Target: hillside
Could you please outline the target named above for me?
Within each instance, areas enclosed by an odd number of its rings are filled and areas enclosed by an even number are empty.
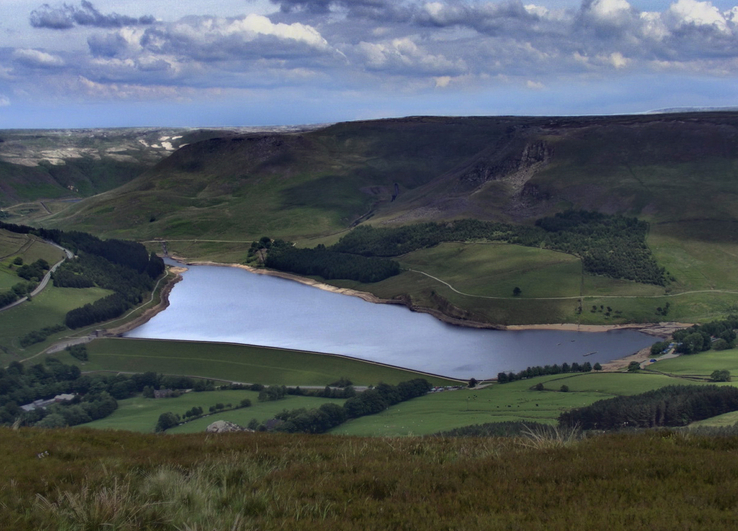
[[[649,224],[645,243],[668,281],[661,287],[594,273],[577,259],[567,263],[541,251],[522,263],[512,245],[480,246],[471,241],[418,250],[396,258],[404,271],[398,276],[366,285],[352,280],[330,280],[335,285],[369,291],[382,298],[400,297],[414,307],[429,307],[463,319],[505,324],[558,323],[608,324],[678,320],[683,322],[708,320],[735,310],[738,285],[738,112],[709,112],[605,117],[422,117],[343,123],[311,131],[226,133],[184,146],[131,182],[35,220],[45,226],[88,231],[100,236],[168,241],[168,251],[186,258],[245,263],[251,242],[265,236],[290,240],[302,247],[333,244],[355,225],[386,227],[469,218],[531,227],[541,218],[572,209],[635,216]]]
[[[491,117],[487,118],[414,118],[345,123],[302,134],[225,135],[184,147],[133,182],[107,195],[85,201],[55,223],[82,228],[102,224],[106,232],[126,234],[140,238],[155,236],[201,238],[226,236],[255,237],[267,232],[277,237],[316,237],[344,230],[359,221],[402,223],[463,217],[526,222],[562,209],[571,208],[637,215],[661,225],[710,220],[730,225],[738,219],[735,200],[738,150],[738,112],[608,117],[556,118]]]
[[[200,129],[184,128],[122,128],[112,129],[24,130],[0,130],[0,207],[9,207],[22,203],[6,212],[6,216],[20,215],[30,217],[45,216],[65,208],[70,202],[115,188],[132,180],[186,144],[199,141],[228,132],[263,130],[263,128]],[[279,128],[279,130],[291,130],[294,128]]]

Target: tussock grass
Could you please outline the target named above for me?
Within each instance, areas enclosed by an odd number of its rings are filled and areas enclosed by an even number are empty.
[[[535,427],[527,427],[523,429],[522,445],[527,448],[538,449],[564,448],[570,446],[578,441],[583,437],[582,432],[578,426],[564,427],[537,424]]]
[[[328,530],[389,529],[631,529],[734,529],[738,519],[738,463],[733,457],[738,448],[738,438],[731,434],[718,437],[672,431],[624,433],[579,439],[570,431],[508,438],[366,438],[270,434],[266,433],[166,436],[83,430],[0,429],[0,528],[17,530],[152,529],[177,530],[323,529]],[[50,455],[39,460],[36,454],[47,449]]]

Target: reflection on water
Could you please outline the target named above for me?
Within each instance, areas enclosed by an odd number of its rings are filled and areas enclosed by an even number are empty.
[[[469,329],[445,324],[430,315],[412,312],[403,307],[368,303],[358,298],[328,292],[280,278],[254,274],[237,268],[210,266],[188,266],[189,270],[171,292],[169,307],[142,326],[128,333],[127,337],[229,342],[340,354],[452,377],[481,379],[496,376],[499,371],[521,370],[529,366],[569,362],[604,362],[628,355],[654,342],[654,338],[636,331],[628,330],[593,333],[533,330],[527,331],[504,331]]]

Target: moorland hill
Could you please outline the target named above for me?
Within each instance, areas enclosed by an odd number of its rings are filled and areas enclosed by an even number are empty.
[[[249,244],[265,236],[296,242],[298,247],[331,246],[357,226],[390,229],[432,222],[442,224],[430,229],[432,245],[398,245],[397,257],[401,274],[386,278],[316,273],[334,284],[371,292],[382,298],[401,297],[408,305],[433,309],[456,318],[504,324],[567,322],[606,324],[676,320],[684,322],[707,320],[735,311],[738,286],[738,113],[726,111],[590,117],[418,117],[341,123],[313,130],[237,133],[223,131],[183,146],[128,183],[29,221],[46,227],[81,230],[105,237],[168,241],[168,250],[182,257],[240,263],[250,261]],[[565,234],[545,234],[534,228],[553,225],[542,220],[558,213],[582,211],[612,216],[601,223],[605,233],[588,223]],[[475,233],[448,228],[460,219],[507,224],[499,230],[490,224]],[[624,273],[627,263],[640,263],[655,274]],[[638,235],[621,227],[636,226],[618,215],[640,220]],[[314,276],[323,259],[316,265],[291,271]],[[399,236],[384,232],[384,245]],[[374,251],[353,246],[354,252],[367,255]]]
[[[424,117],[343,123],[305,133],[226,135],[195,142],[178,150],[138,178],[116,190],[74,206],[48,223],[135,237],[257,237],[264,233],[287,238],[314,238],[344,230],[360,222],[400,224],[419,221],[470,218],[532,223],[536,218],[570,208],[636,215],[657,224],[670,225],[710,220],[725,230],[738,220],[736,166],[738,155],[738,113],[723,112],[603,117],[478,117],[456,118]]]

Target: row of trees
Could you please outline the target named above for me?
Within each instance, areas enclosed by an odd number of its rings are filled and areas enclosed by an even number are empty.
[[[114,293],[96,301],[70,311],[65,315],[65,325],[72,329],[76,329],[96,323],[116,318],[123,314],[130,306],[129,302],[122,296],[118,293]]]
[[[76,328],[118,317],[132,306],[143,301],[146,294],[153,289],[153,281],[165,271],[164,261],[154,253],[149,253],[143,245],[136,242],[112,239],[102,240],[88,233],[74,231],[64,232],[57,230],[39,229],[0,222],[0,228],[18,233],[33,234],[73,250],[77,255],[76,259],[66,261],[53,275],[54,285],[58,287],[85,288],[96,286],[116,292],[93,304],[89,304],[68,313],[65,319],[66,326]],[[18,270],[19,275],[29,280],[39,281],[50,267],[44,260],[38,260],[32,264],[21,266]],[[0,307],[16,301],[29,288],[18,284],[10,292],[0,295]]]
[[[21,347],[25,348],[31,345],[44,341],[51,335],[55,333],[60,332],[66,329],[66,326],[62,325],[52,325],[54,326],[45,327],[39,330],[31,331],[20,339],[20,343]]]
[[[317,408],[309,409],[301,408],[280,413],[275,418],[281,421],[275,430],[284,432],[297,433],[324,433],[349,419],[378,413],[398,403],[427,394],[432,387],[426,379],[414,379],[406,382],[401,382],[396,386],[383,383],[374,388],[366,390],[349,399],[341,406],[332,403],[324,404]],[[258,426],[249,426],[253,429]]]
[[[284,242],[280,244],[274,242],[268,250],[265,266],[275,269],[310,276],[320,276],[326,279],[347,279],[367,283],[377,282],[398,274],[401,270],[398,262],[381,258],[362,256],[337,252],[326,249],[322,244],[313,249],[297,248]]]
[[[670,386],[633,396],[622,396],[599,401],[589,406],[568,411],[561,414],[558,422],[564,426],[573,427],[578,426],[584,429],[612,430],[626,428],[647,428],[665,426],[684,426],[692,422],[738,410],[738,389],[730,386],[695,385],[691,386]]]
[[[510,372],[499,372],[497,378],[498,383],[505,383],[532,378],[540,376],[570,373],[591,372],[593,369],[597,371],[602,370],[601,364],[595,362],[594,366],[589,362],[585,362],[581,364],[574,362],[571,365],[567,363],[550,365],[529,367],[522,371],[516,373]]]
[[[418,249],[432,247],[442,242],[455,241],[501,241],[514,244],[552,249],[575,255],[582,259],[584,269],[590,273],[660,285],[666,282],[665,270],[658,266],[645,242],[649,224],[636,218],[573,210],[537,220],[535,227],[467,219],[441,223],[432,222],[393,228],[357,227],[328,249],[335,252],[353,254],[370,257],[389,257],[398,256]]]
[[[65,232],[57,229],[36,228],[22,225],[0,222],[0,228],[12,232],[24,234],[32,234],[71,250],[76,254],[83,252],[103,257],[110,262],[125,266],[140,273],[146,273],[152,278],[156,278],[164,272],[165,266],[161,258],[149,255],[144,246],[140,243],[124,240],[111,239],[107,240],[102,240],[88,233],[76,231]]]

